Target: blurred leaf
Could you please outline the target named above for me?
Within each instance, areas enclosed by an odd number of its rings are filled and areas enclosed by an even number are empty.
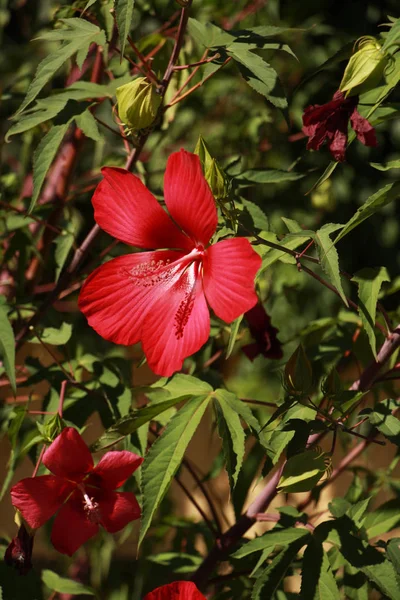
[[[249,169],[235,176],[235,180],[239,181],[241,184],[260,183],[258,184],[278,183],[297,180],[302,178],[306,175],[292,171],[283,171],[275,169]]]
[[[141,472],[143,500],[143,505],[139,545],[143,540],[151,523],[154,514],[166,493],[171,482],[181,462],[187,447],[209,403],[210,396],[200,396],[191,399],[174,415],[161,436],[154,442],[145,458]]]
[[[56,269],[55,280],[57,282],[67,258],[70,251],[73,245],[74,241],[74,237],[71,233],[67,233],[57,236],[54,242],[56,247],[54,254],[57,267]]]
[[[393,169],[399,169],[400,167],[400,159],[396,159],[396,160],[389,161],[386,163],[370,163],[371,166],[376,169],[381,171],[385,171]]]
[[[305,545],[311,536],[310,532],[304,528],[282,528],[278,526],[261,536],[245,542],[241,547],[231,555],[235,558],[242,558],[256,552],[270,548],[271,552],[276,546],[281,547],[286,547],[297,541],[301,541],[301,545]]]
[[[387,555],[390,561],[393,565],[395,569],[398,574],[400,573],[400,538],[393,538],[388,542],[387,549]]]
[[[226,351],[226,354],[225,359],[228,359],[232,353],[236,340],[243,317],[243,315],[242,315],[236,319],[231,325],[229,340]]]
[[[73,580],[61,577],[56,573],[45,568],[42,572],[42,581],[48,588],[58,593],[76,595],[87,595],[96,596],[95,591],[91,588]]]
[[[55,345],[62,345],[67,343],[71,337],[72,333],[72,325],[63,321],[59,329],[51,327],[46,328],[41,332],[40,337],[41,341],[48,344]],[[40,343],[36,336],[29,341],[32,343]]]
[[[33,180],[34,190],[28,212],[31,213],[35,206],[38,199],[48,171],[55,157],[61,143],[69,127],[69,122],[62,125],[53,126],[41,141],[38,146],[33,156]]]
[[[400,194],[400,182],[394,182],[389,184],[388,184],[369,197],[367,201],[359,208],[353,216],[344,226],[342,230],[335,240],[335,244],[356,227],[380,209],[398,198]]]
[[[76,59],[77,65],[81,69],[88,52],[91,43],[107,46],[104,32],[95,25],[81,18],[69,18],[60,20],[66,27],[42,34],[38,39],[53,41],[61,41],[62,45],[55,51],[47,55],[38,66],[35,76],[29,87],[25,98],[18,110],[16,114],[20,113],[32,102],[61,66],[70,58],[77,53]]]
[[[14,395],[16,395],[15,359],[15,344],[14,333],[8,318],[8,307],[5,301],[5,297],[0,295],[0,355],[2,359],[4,368],[10,382]]]
[[[376,310],[379,293],[383,282],[389,282],[390,278],[385,267],[365,268],[356,272],[352,279],[358,283],[358,290],[359,301],[358,303],[360,316],[369,339],[370,345],[373,353],[376,359],[376,343],[375,328]]]

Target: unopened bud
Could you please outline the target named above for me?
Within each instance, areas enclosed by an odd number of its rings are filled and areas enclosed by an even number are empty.
[[[116,89],[116,94],[118,106],[118,114],[121,121],[131,132],[148,128],[154,122],[162,100],[161,96],[157,93],[153,84],[144,77],[139,77],[128,83],[121,86]]]
[[[45,423],[41,424],[41,433],[46,442],[52,443],[55,439],[61,432],[65,426],[63,421],[61,417],[57,414],[50,419]]]
[[[208,146],[202,137],[200,135],[194,151],[199,157],[203,168],[204,175],[216,200],[222,202],[228,198],[230,185],[229,179],[223,170],[219,165],[216,159],[211,156]]]
[[[291,396],[305,396],[310,392],[312,385],[312,369],[311,364],[306,355],[303,346],[300,344],[290,358],[285,367],[284,374],[284,386],[287,392]]]
[[[370,36],[366,36],[359,39],[357,43],[358,50],[351,56],[344,73],[339,89],[343,92],[347,92],[347,95],[359,94],[371,90],[378,84],[382,77],[388,60],[388,55],[383,51],[379,42],[374,38]],[[362,88],[358,86],[365,83]]]
[[[332,370],[322,383],[321,387],[322,393],[329,399],[338,399],[341,395],[343,391],[343,386],[336,369],[332,369]]]

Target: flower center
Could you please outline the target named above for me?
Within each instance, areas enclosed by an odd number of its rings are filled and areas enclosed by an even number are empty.
[[[83,496],[83,507],[87,518],[91,523],[96,524],[100,524],[101,518],[101,513],[99,508],[99,504],[97,503],[93,497],[89,497],[83,485],[78,486]]]

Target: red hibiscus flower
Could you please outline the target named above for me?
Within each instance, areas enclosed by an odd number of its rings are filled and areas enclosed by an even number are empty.
[[[169,376],[181,368],[184,359],[199,350],[209,337],[210,317],[207,303],[222,320],[231,322],[258,302],[254,289],[254,278],[261,264],[260,258],[245,238],[228,239],[209,246],[209,242],[217,227],[217,211],[211,191],[203,175],[198,156],[182,150],[169,156],[164,181],[165,200],[170,216],[162,208],[154,197],[138,178],[125,170],[117,168],[102,168],[104,179],[98,186],[93,197],[96,222],[107,232],[121,241],[139,248],[157,250],[120,256],[102,265],[87,278],[79,297],[79,306],[91,325],[102,337],[119,344],[130,345],[141,341],[149,365],[158,375]]]
[[[177,581],[157,588],[145,596],[144,600],[205,600],[205,597],[200,592],[193,582],[183,581]]]
[[[29,526],[34,529],[39,528],[58,511],[52,530],[51,540],[56,550],[70,556],[84,543],[98,532],[100,524],[110,533],[118,532],[131,521],[139,518],[141,513],[139,505],[133,493],[113,491],[122,485],[142,463],[142,458],[128,451],[110,451],[103,456],[98,464],[94,466],[92,455],[78,432],[73,428],[65,428],[44,453],[43,464],[54,474],[23,479],[11,488],[12,503],[18,509]]]
[[[278,329],[272,326],[270,317],[266,312],[262,304],[258,303],[249,311],[245,312],[245,317],[249,325],[250,332],[255,342],[242,347],[244,353],[252,361],[260,354],[269,359],[281,359],[283,355],[281,344],[277,337]]]
[[[11,542],[5,551],[4,560],[7,565],[16,568],[20,575],[26,575],[32,567],[32,552],[33,548],[34,534],[29,534],[29,533],[23,523],[19,528],[17,536],[13,538]]]
[[[322,105],[314,105],[306,108],[303,115],[303,131],[309,138],[307,145],[307,149],[319,150],[325,139],[331,154],[336,161],[343,161],[345,158],[345,153],[348,137],[348,125],[349,121],[359,141],[368,146],[376,146],[377,144],[374,127],[357,111],[358,96],[346,98],[342,91],[337,91],[334,95],[332,101]]]

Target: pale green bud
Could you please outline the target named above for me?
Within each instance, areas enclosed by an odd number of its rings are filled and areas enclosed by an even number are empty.
[[[284,382],[283,384],[287,392],[291,396],[307,396],[311,389],[312,385],[312,369],[311,364],[306,355],[301,343],[290,358],[285,367],[284,374]]]
[[[136,131],[147,128],[152,125],[155,119],[162,100],[161,96],[157,93],[153,84],[144,77],[140,77],[116,89],[116,94],[118,106],[118,115],[123,124],[131,131]]]
[[[213,158],[205,141],[200,135],[194,151],[199,157],[203,168],[204,175],[216,200],[219,201],[225,201],[229,195],[229,191],[230,183],[228,178],[223,170],[219,165],[215,158]]]
[[[366,36],[359,39],[357,43],[358,50],[353,54],[348,63],[346,68],[340,85],[339,90],[343,92],[347,92],[347,95],[358,94],[371,90],[377,85],[382,77],[388,60],[388,55],[383,51],[379,42],[374,38],[370,36]],[[358,87],[365,83],[362,88]]]

